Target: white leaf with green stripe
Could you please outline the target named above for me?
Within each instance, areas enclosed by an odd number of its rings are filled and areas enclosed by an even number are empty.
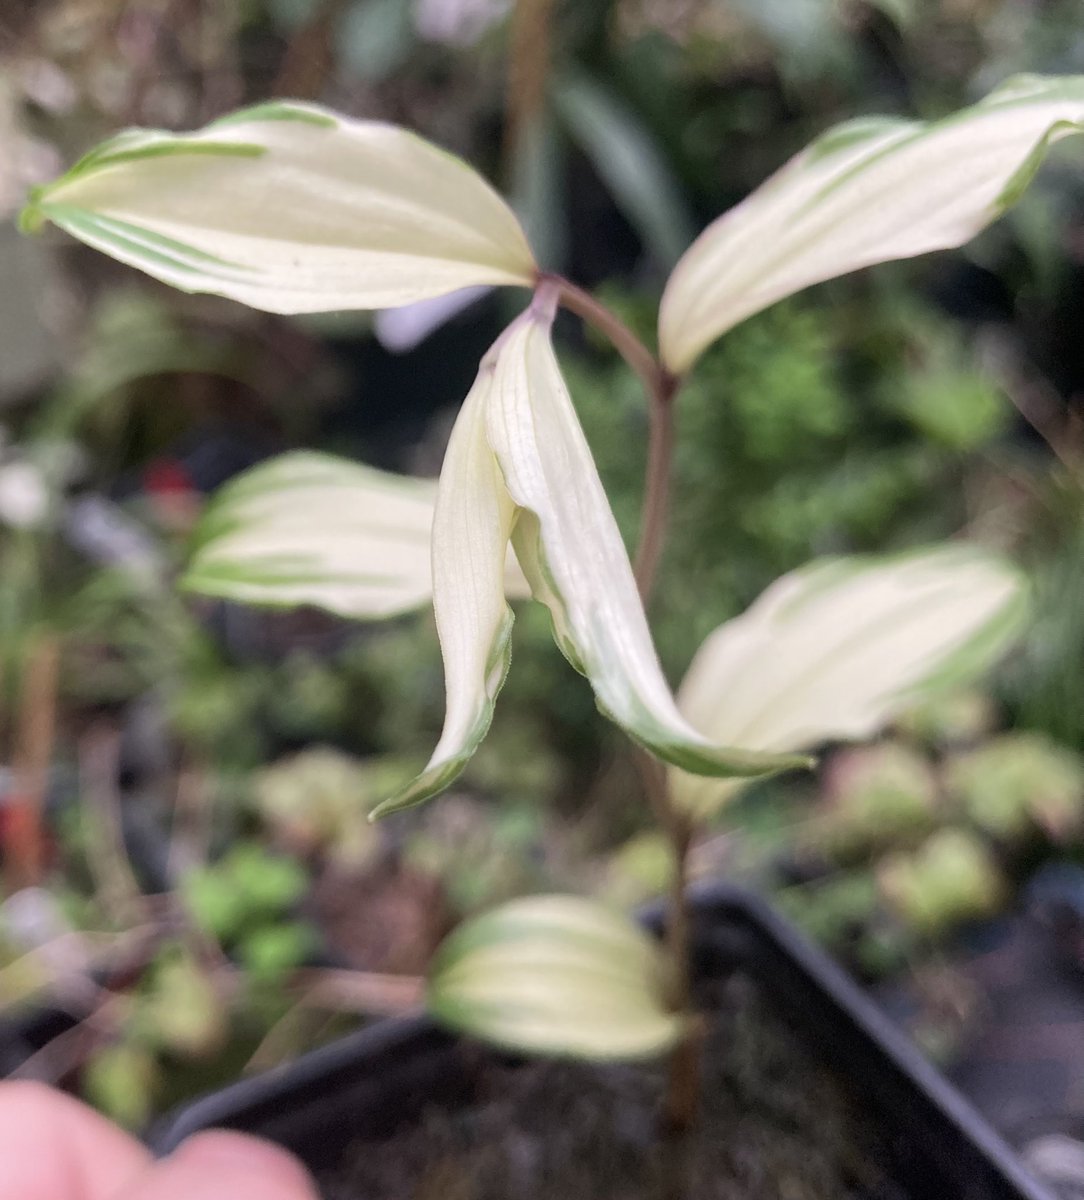
[[[1015,78],[975,105],[933,123],[874,117],[846,122],[821,136],[740,204],[712,223],[683,256],[668,282],[661,305],[659,334],[662,357],[672,372],[683,374],[712,341],[750,315],[808,286],[877,263],[960,246],[1001,215],[1025,190],[1051,143],[1084,127],[1084,76]]]
[[[679,713],[659,663],[626,550],[559,367],[549,334],[554,312],[542,303],[507,331],[501,386],[494,389],[487,414],[487,433],[506,486],[520,513],[513,537],[517,557],[537,599],[549,606],[558,643],[572,664],[589,679],[601,710],[656,756],[693,770],[722,775],[757,775],[805,761],[745,752],[735,744],[718,744],[695,731]]]
[[[512,615],[505,598],[503,574],[515,512],[485,438],[485,407],[498,382],[491,350],[457,418],[443,463],[433,524],[432,545],[434,608],[445,673],[446,711],[442,734],[425,770],[400,793],[375,808],[373,817],[420,803],[443,790],[461,772],[491,725],[495,702],[509,668]]]
[[[431,597],[430,540],[436,481],[399,476],[318,452],[290,452],[251,469],[219,490],[197,525],[182,585],[189,590],[244,603],[290,607],[309,604],[348,618],[372,619],[393,616],[424,605]]]
[[[558,645],[572,664],[589,679],[600,709],[631,737],[660,758],[693,771],[722,776],[762,774],[809,762],[804,756],[768,754],[714,742],[694,729],[680,714],[659,663],[624,545],[560,372],[550,338],[556,298],[554,289],[542,289],[531,308],[504,331],[482,362],[479,376],[458,418],[441,477],[433,532],[434,600],[445,665],[448,707],[444,734],[429,766],[404,792],[378,807],[374,816],[420,802],[446,787],[466,762],[487,729],[506,658],[505,600],[500,584],[508,535],[534,597],[549,608]]]
[[[897,556],[823,559],[780,578],[741,616],[717,628],[700,647],[678,692],[678,702],[686,718],[706,735],[751,749],[779,752],[809,748],[829,740],[857,740],[871,735],[926,693],[976,677],[1006,651],[1020,631],[1028,608],[1026,584],[1017,569],[973,546],[952,544]],[[696,813],[709,814],[733,794],[735,787],[674,770],[671,784],[677,802]]]
[[[249,604],[283,607],[311,605],[347,618],[370,620],[391,617],[426,605],[432,598],[431,537],[437,481],[393,474],[324,453],[297,450],[254,467],[219,490],[195,529],[182,585],[190,591]],[[504,585],[510,597],[528,595],[527,585],[511,554],[507,556]]]
[[[311,104],[275,102],[237,112],[190,134],[138,129],[123,133],[85,156],[63,177],[35,191],[22,219],[32,229],[47,219],[92,246],[185,291],[219,294],[269,312],[298,313],[396,306],[479,284],[530,285],[536,272],[533,258],[517,219],[496,192],[466,163],[406,130],[381,122],[352,120]]]
[[[680,1018],[667,1009],[664,1000],[662,959],[657,944],[628,918],[597,903],[569,896],[551,895],[517,899],[464,923],[443,943],[430,970],[426,1005],[436,1018],[452,1028],[504,1048],[539,1055],[604,1060],[629,1060],[659,1055],[674,1043],[683,1030]]]

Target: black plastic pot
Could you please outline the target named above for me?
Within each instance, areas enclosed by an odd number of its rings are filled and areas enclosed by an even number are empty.
[[[880,1126],[901,1197],[965,1200],[1049,1200],[1049,1194],[1029,1175],[1007,1145],[837,967],[756,897],[727,887],[712,886],[694,891],[695,966],[703,976],[720,976],[740,968],[755,979],[799,1035],[859,1093]],[[462,1043],[420,1016],[383,1022],[260,1076],[234,1084],[185,1107],[156,1127],[150,1144],[163,1154],[200,1129],[224,1126],[265,1136],[293,1150],[314,1168],[334,1162],[345,1144],[359,1137],[380,1138],[418,1115],[425,1104],[465,1102],[471,1090]],[[648,924],[658,926],[660,914],[655,909],[644,916]]]

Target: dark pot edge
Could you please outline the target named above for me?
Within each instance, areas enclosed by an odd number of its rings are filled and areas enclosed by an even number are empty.
[[[935,1118],[956,1130],[1023,1200],[1054,1200],[1051,1193],[1034,1178],[1008,1144],[839,967],[784,919],[761,896],[734,885],[714,882],[695,885],[690,891],[691,901],[702,919],[725,918],[732,924],[745,925],[766,940],[789,969],[804,976],[868,1052],[887,1060],[900,1080],[922,1099]],[[449,1052],[458,1039],[436,1026],[423,1012],[383,1020],[251,1078],[242,1079],[185,1104],[155,1122],[144,1139],[157,1155],[168,1154],[187,1137],[206,1128],[230,1124],[238,1112],[270,1102],[284,1089],[334,1076],[340,1065],[362,1056],[375,1059]],[[662,925],[663,904],[657,901],[640,909],[639,918],[656,932]],[[25,1025],[42,1020],[40,1010],[25,1017]]]
[[[871,1052],[885,1057],[950,1125],[955,1126],[1027,1200],[1055,1200],[1051,1192],[1027,1169],[1011,1146],[839,966],[788,922],[765,899],[755,893],[729,884],[709,883],[690,888],[693,904],[718,912],[727,909],[748,915],[826,996],[840,1014],[844,1014]],[[663,909],[657,903],[645,914],[650,922],[657,922]]]

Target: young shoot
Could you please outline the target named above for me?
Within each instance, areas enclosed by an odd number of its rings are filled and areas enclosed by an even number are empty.
[[[863,118],[831,129],[702,234],[678,261],[661,298],[657,356],[596,300],[569,281],[541,273],[513,210],[469,166],[401,128],[339,116],[314,105],[277,102],[238,112],[191,134],[130,130],[90,152],[63,177],[33,193],[22,220],[29,231],[47,222],[181,290],[221,295],[267,311],[286,314],[402,305],[485,284],[528,289],[527,305],[487,352],[452,433],[439,483],[398,477],[317,454],[289,454],[229,484],[201,521],[183,583],[193,590],[260,604],[312,604],[368,621],[433,604],[445,670],[447,700],[444,733],[418,778],[376,810],[389,813],[439,794],[461,772],[487,731],[510,661],[511,602],[527,596],[549,608],[557,646],[593,689],[599,708],[666,771],[651,769],[648,793],[674,855],[668,938],[663,949],[627,918],[584,898],[538,897],[517,900],[466,923],[450,938],[433,966],[428,995],[433,1014],[450,1025],[515,1050],[603,1059],[672,1054],[667,1119],[679,1131],[692,1119],[696,1101],[696,1022],[689,1010],[686,857],[699,827],[749,778],[809,764],[808,752],[826,741],[868,737],[925,692],[978,675],[1009,646],[1023,619],[1026,589],[1014,568],[962,542],[892,557],[818,561],[779,580],[744,614],[708,636],[674,699],[659,666],[644,609],[665,527],[674,409],[684,379],[709,344],[749,316],[812,284],[881,262],[961,245],[1002,214],[1023,192],[1052,141],[1084,128],[1084,78],[1014,78],[978,104],[937,122]],[[550,339],[558,305],[596,324],[644,381],[653,417],[645,507],[635,574],[603,490]]]

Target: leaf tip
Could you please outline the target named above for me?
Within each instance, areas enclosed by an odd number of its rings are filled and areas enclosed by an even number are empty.
[[[27,201],[17,216],[17,227],[22,234],[29,235],[35,235],[39,233],[45,224],[47,217],[41,206],[41,201],[44,189],[40,184],[29,191]]]

